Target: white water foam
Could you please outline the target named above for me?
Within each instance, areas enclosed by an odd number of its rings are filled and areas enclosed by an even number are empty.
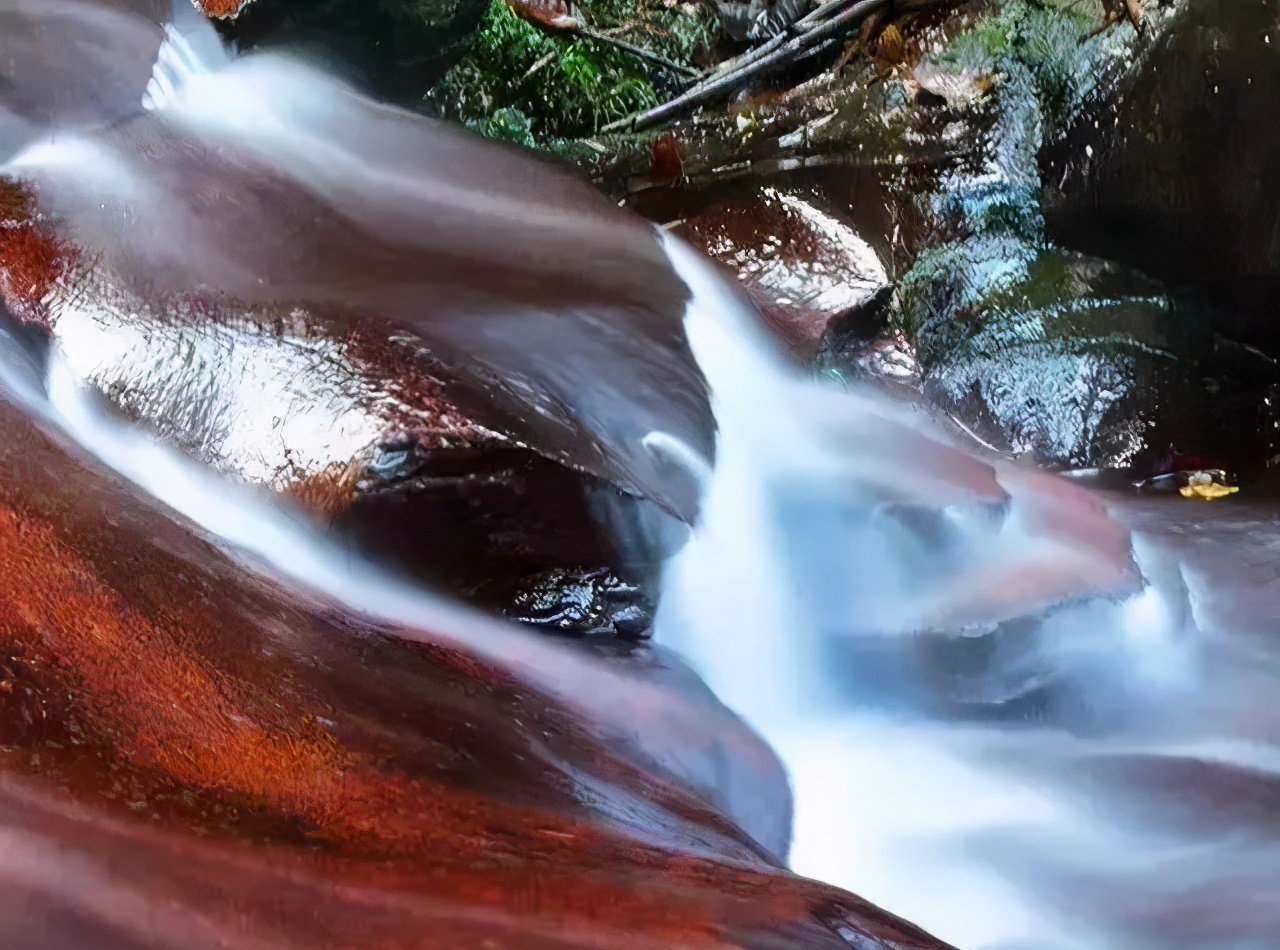
[[[151,79],[143,95],[142,106],[148,110],[171,108],[179,102],[193,78],[224,68],[231,60],[212,27],[189,0],[174,0],[170,21],[164,27],[164,40],[158,52]]]
[[[707,482],[701,518],[689,545],[669,564],[656,636],[683,652],[715,691],[770,741],[789,769],[796,798],[793,869],[844,886],[967,950],[1274,950],[1269,929],[1280,913],[1273,904],[1259,926],[1250,888],[1236,890],[1249,910],[1206,942],[1177,921],[1183,899],[1196,888],[1225,890],[1236,865],[1234,838],[1218,846],[1182,826],[1151,828],[1112,814],[1079,787],[1083,775],[1121,761],[1139,770],[1174,765],[1213,783],[1222,763],[1279,777],[1280,727],[1242,745],[1235,734],[1240,713],[1199,714],[1199,698],[1241,675],[1237,666],[1210,673],[1201,614],[1180,558],[1145,536],[1131,547],[1139,585],[1115,553],[1131,536],[1094,498],[1050,478],[961,452],[925,417],[867,393],[820,390],[773,358],[752,317],[695,253],[671,239],[670,258],[695,294],[685,326],[711,389],[719,428],[716,468]],[[1038,669],[1067,677],[1064,692],[1078,703],[1003,718],[991,702],[986,720],[935,703],[905,710],[864,693],[868,685],[928,699],[946,691],[906,646],[902,682],[879,684],[855,666],[870,653],[842,649],[875,641],[908,645],[976,622],[1038,615],[1056,600],[1066,601],[1024,633]],[[951,530],[922,544],[884,512],[900,503],[931,508]],[[1098,784],[1109,808],[1143,811],[1146,791],[1119,777]],[[1007,499],[995,502],[974,463],[989,468]],[[1280,850],[1271,845],[1272,883],[1280,895]],[[1248,851],[1248,867],[1262,869],[1266,861]]]

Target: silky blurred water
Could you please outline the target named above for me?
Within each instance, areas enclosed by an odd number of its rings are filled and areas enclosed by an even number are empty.
[[[673,247],[673,259],[701,293],[689,318],[689,333],[712,386],[720,435],[718,461],[692,541],[670,566],[658,635],[685,652],[713,688],[771,742],[789,769],[797,801],[791,864],[798,872],[843,885],[967,950],[1272,950],[1280,944],[1280,587],[1280,502],[1089,496],[1073,485],[1012,477],[1002,463],[990,462],[1009,497],[965,499],[975,461],[926,420],[866,393],[818,393],[767,356],[727,295],[703,278],[690,254]],[[1113,557],[1117,527],[1131,540],[1136,588],[1124,590],[1126,568]],[[973,665],[960,682],[947,662]],[[1041,594],[1062,598],[1045,611]],[[1071,596],[1092,586],[1102,595]]]
[[[681,468],[703,483],[701,513],[691,539],[667,567],[656,637],[685,654],[719,696],[772,744],[789,769],[797,806],[790,862],[796,870],[846,887],[967,950],[1276,950],[1280,941],[1280,510],[1243,498],[1213,504],[1106,498],[960,445],[925,412],[866,390],[842,391],[800,378],[773,354],[733,291],[689,248],[668,239],[666,253],[693,294],[684,327],[711,389],[719,439],[714,469],[670,432],[654,431],[643,441],[661,470]],[[84,386],[94,355],[73,347],[54,357],[38,385],[15,369],[9,387],[92,456],[264,568],[363,613],[431,632],[515,672],[601,722],[627,728],[648,717],[636,740],[659,761],[675,761],[700,711],[683,708],[661,715],[666,696],[575,653],[510,629],[391,578],[329,543],[301,520],[105,415]],[[359,178],[318,158],[314,126],[298,136],[284,114],[229,113],[189,43],[171,33],[145,102],[219,134],[262,138],[276,155],[353,186]],[[100,155],[71,141],[26,153],[15,168],[98,160]],[[227,79],[240,85],[285,77],[299,96],[306,67],[268,62]],[[563,367],[566,378],[586,380],[617,368],[600,363]],[[763,839],[771,824],[749,806],[733,815]],[[112,175],[111,168],[95,164],[85,175]],[[317,76],[314,96],[331,88]],[[429,168],[415,182],[431,187]]]

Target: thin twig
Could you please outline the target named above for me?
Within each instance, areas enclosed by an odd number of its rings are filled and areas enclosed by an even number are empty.
[[[603,131],[617,131],[629,127],[633,131],[641,131],[734,91],[750,80],[789,63],[802,54],[888,5],[892,0],[832,0],[796,24],[802,31],[788,38],[783,35],[781,44],[772,40],[754,54],[748,54],[730,70],[717,74],[672,100],[640,114],[607,126]],[[819,16],[844,6],[838,14],[824,20]]]
[[[647,49],[607,35],[585,26],[578,26],[573,33],[588,40],[612,46],[639,58],[645,59],[662,67],[689,77],[696,77],[700,74],[696,69],[677,63]]]
[[[550,62],[556,55],[557,50],[553,49],[547,53],[536,61],[526,72],[520,81],[523,82],[527,80]]]

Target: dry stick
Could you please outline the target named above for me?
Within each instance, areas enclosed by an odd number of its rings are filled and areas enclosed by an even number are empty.
[[[718,65],[707,74],[703,82],[685,92],[683,96],[693,96],[724,76],[735,74],[779,49],[798,31],[802,31],[825,18],[829,14],[849,4],[852,0],[829,0],[792,25],[788,31],[778,34],[760,46]],[[599,130],[604,133],[617,131],[632,125],[640,114],[636,114],[611,123]]]
[[[729,72],[718,75],[672,100],[639,115],[607,127],[603,131],[614,131],[630,125],[632,131],[640,131],[736,89],[748,80],[786,63],[798,55],[831,38],[846,28],[890,4],[891,0],[860,0],[824,22],[814,26],[755,57],[748,57],[746,62]],[[842,4],[838,3],[823,5],[830,9]]]
[[[851,0],[829,0],[798,20],[787,29],[756,48],[716,66],[709,74],[709,80],[738,71],[768,55],[783,45],[798,32],[803,32],[823,20],[832,13],[849,4]]]
[[[708,78],[716,78],[749,66],[757,60],[763,59],[798,33],[804,33],[844,6],[848,6],[851,0],[827,0],[827,2],[807,13],[784,31],[773,37],[765,44],[734,58],[725,60],[708,74]]]
[[[647,60],[672,71],[680,73],[686,76],[694,77],[698,75],[698,71],[690,67],[677,63],[637,45],[602,34],[586,26],[580,26],[572,30],[574,34],[598,43],[610,45],[637,57]]]

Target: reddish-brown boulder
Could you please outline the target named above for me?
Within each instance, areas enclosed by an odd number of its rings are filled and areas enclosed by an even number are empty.
[[[867,304],[888,282],[884,266],[873,247],[850,223],[830,212],[820,192],[807,187],[764,187],[737,190],[680,220],[672,230],[732,270],[788,351],[804,362],[816,357],[821,339],[831,325]]]
[[[599,736],[598,726],[501,670],[439,645],[433,633],[389,630],[245,570],[177,521],[80,463],[8,405],[0,405],[0,837],[0,938],[6,945],[187,948],[208,946],[369,947],[841,947],[939,948],[937,941],[846,893],[790,876],[704,800]]]
[[[218,18],[234,17],[253,0],[193,0],[196,7],[209,17]]]

